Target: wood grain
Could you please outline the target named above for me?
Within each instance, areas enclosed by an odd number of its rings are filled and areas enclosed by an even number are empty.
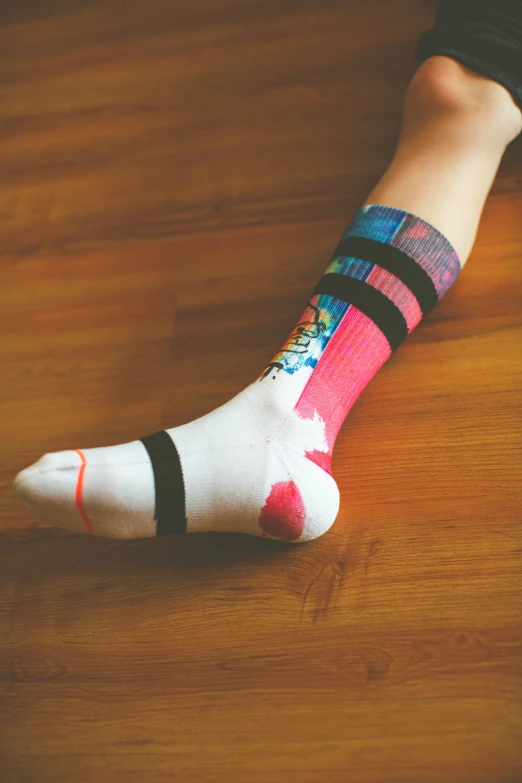
[[[352,411],[335,446],[334,467],[343,499],[334,529],[315,543],[294,547],[239,536],[213,535],[131,542],[98,541],[39,526],[10,491],[14,474],[46,452],[124,442],[204,414],[250,383],[289,333],[347,222],[387,164],[397,136],[403,91],[413,70],[415,37],[431,23],[431,5],[413,0],[198,0],[192,4],[176,0],[3,0],[0,9],[0,231],[0,355],[2,368],[0,434],[0,780],[4,783],[226,783],[518,783],[522,778],[521,629],[521,259],[522,159],[520,142],[509,149],[489,200],[471,261],[442,302],[377,375]]]

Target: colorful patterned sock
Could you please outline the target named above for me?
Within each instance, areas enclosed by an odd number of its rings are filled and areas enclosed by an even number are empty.
[[[331,456],[337,434],[353,404],[375,373],[453,283],[462,267],[450,243],[438,230],[412,214],[385,206],[366,206],[356,216],[342,238],[325,273],[317,285],[300,320],[278,353],[254,382],[227,403],[195,421],[120,445],[47,454],[16,477],[15,488],[36,514],[51,524],[113,538],[135,538],[176,533],[208,531],[241,532],[295,543],[314,539],[329,529],[338,514],[339,492],[331,473]]]

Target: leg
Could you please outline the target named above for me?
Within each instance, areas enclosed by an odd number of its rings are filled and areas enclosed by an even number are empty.
[[[336,518],[340,496],[331,472],[331,458],[336,436],[350,408],[374,374],[454,281],[471,249],[482,208],[504,150],[522,127],[522,116],[506,89],[442,56],[428,59],[415,75],[407,93],[404,122],[398,150],[388,170],[345,233],[300,320],[278,353],[255,381],[225,405],[191,423],[116,446],[48,454],[18,475],[14,488],[44,521],[85,532],[116,538],[134,538],[174,532],[226,531],[268,536],[287,541],[308,541],[324,533]]]
[[[413,77],[406,95],[403,125],[397,151],[388,169],[365,203],[390,205],[418,215],[439,229],[455,247],[462,264],[466,262],[473,244],[482,210],[506,147],[522,130],[522,114],[508,91],[499,84],[468,69],[448,57],[435,56],[425,61]]]

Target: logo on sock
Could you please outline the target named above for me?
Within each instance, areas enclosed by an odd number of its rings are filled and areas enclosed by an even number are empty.
[[[318,307],[309,302],[301,320],[297,325],[273,360],[267,367],[261,376],[260,380],[275,372],[277,373],[282,369],[290,373],[294,373],[307,362],[303,358],[310,355],[314,341],[326,332],[327,328],[325,321],[321,320],[321,312]],[[313,367],[318,362],[315,358],[309,362]]]

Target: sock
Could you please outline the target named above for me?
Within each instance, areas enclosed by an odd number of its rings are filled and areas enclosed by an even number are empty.
[[[452,245],[437,229],[416,216],[394,208],[372,205],[360,209],[347,229],[293,332],[256,380],[227,403],[192,422],[119,445],[97,448],[77,449],[47,454],[16,477],[15,489],[37,515],[50,524],[111,538],[136,538],[205,531],[240,532],[294,543],[315,539],[331,527],[339,510],[339,491],[331,471],[332,450],[338,433],[352,405],[376,372],[449,288],[462,268]]]

